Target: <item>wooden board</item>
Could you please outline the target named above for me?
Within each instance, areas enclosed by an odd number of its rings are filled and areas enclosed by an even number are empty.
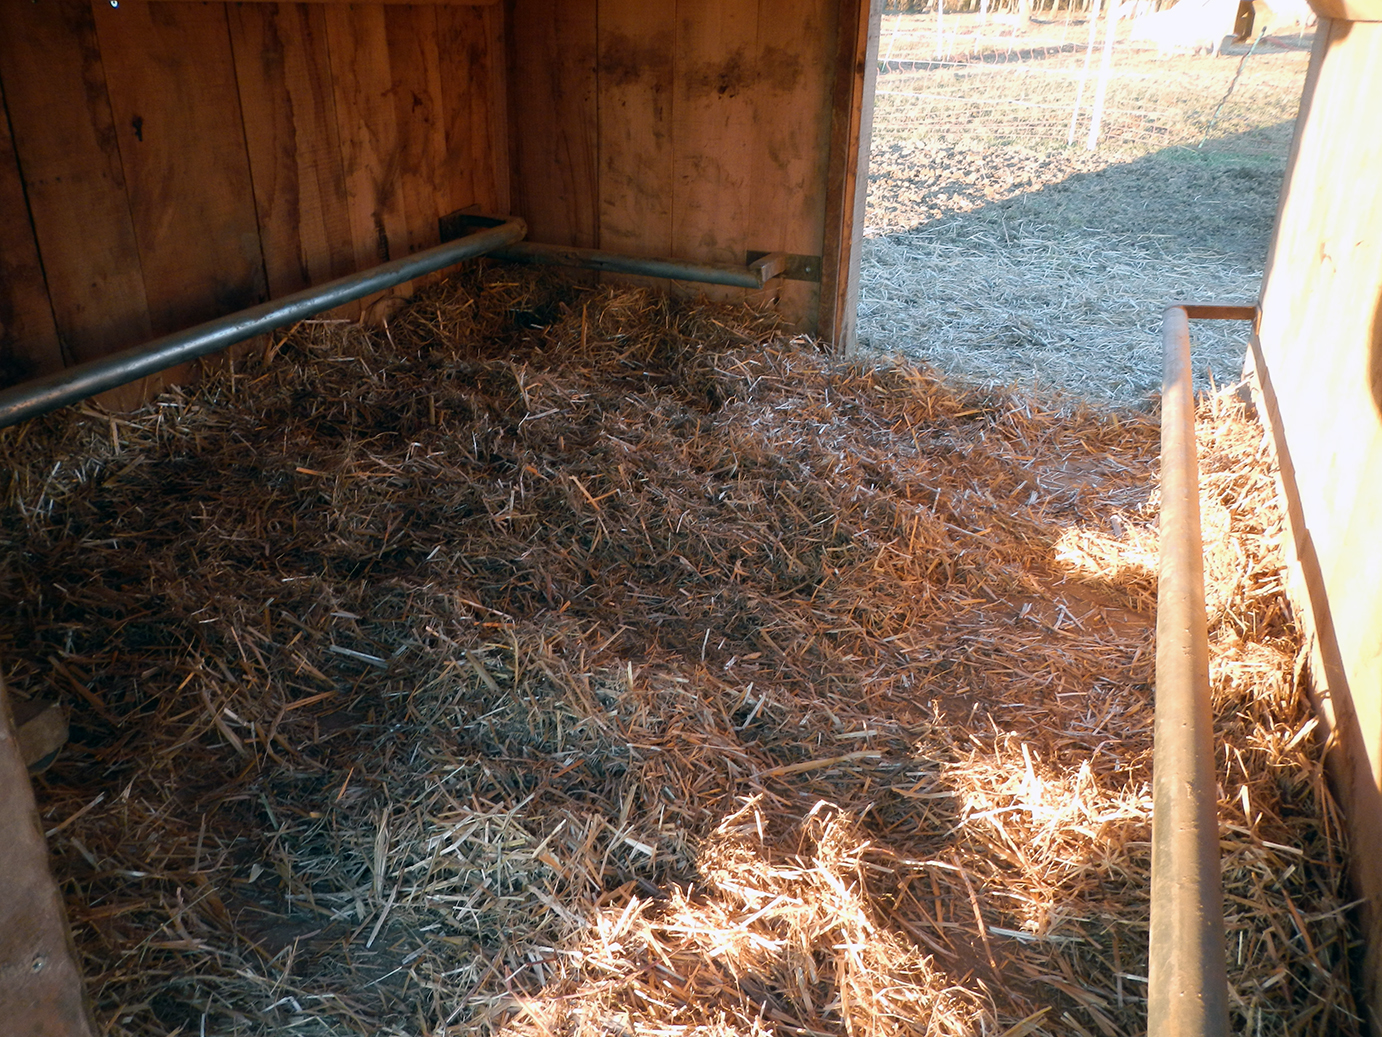
[[[0,221],[0,385],[10,385],[62,368],[63,361],[39,260],[38,250],[24,195],[24,190],[8,125],[0,118],[0,212],[12,215]]]
[[[286,4],[231,4],[227,6],[268,289],[276,297],[350,273],[355,267],[326,34],[326,15],[320,6]]]
[[[1382,21],[1382,0],[1308,0],[1317,17],[1349,21]]]
[[[49,869],[48,853],[29,780],[11,721],[7,694],[0,680],[0,1014],[6,1033],[52,1037],[91,1037],[96,1031],[88,1012],[82,978],[78,969],[59,893]]]
[[[530,239],[549,244],[595,247],[599,244],[598,209],[598,119],[596,77],[597,53],[597,0],[511,0],[508,44],[510,121],[513,131],[510,153],[514,175],[514,210],[528,221]]]
[[[152,331],[159,335],[261,302],[267,294],[226,13],[222,5],[172,2],[156,4],[94,4],[98,36],[143,272]]]
[[[147,340],[151,335],[144,280],[90,3],[71,2],[42,4],[0,4],[0,76],[5,82],[10,114],[58,332],[70,362],[85,361]]]
[[[326,11],[336,109],[345,173],[347,207],[356,269],[364,269],[407,254],[408,229],[400,183],[396,145],[398,137],[384,8],[379,6],[345,7],[332,5]]]
[[[1354,882],[1367,903],[1364,913],[1369,949],[1364,971],[1366,998],[1375,1009],[1382,1004],[1382,847],[1382,554],[1376,547],[1382,536],[1382,198],[1376,190],[1376,170],[1382,167],[1382,113],[1374,101],[1382,90],[1382,22],[1320,21],[1264,285],[1258,341],[1259,367],[1288,496],[1292,541],[1319,660],[1313,674],[1316,694],[1338,748],[1331,755],[1336,791],[1349,820]]]
[[[507,107],[502,9],[492,8],[439,8],[435,11],[444,119],[446,176],[438,181],[438,200],[441,214],[469,208],[492,215],[506,215],[510,208],[508,173]]]
[[[599,176],[599,248],[637,256],[672,256],[673,122],[674,83],[679,72],[673,9],[636,0],[601,0],[599,10],[598,120]]]
[[[763,71],[758,88],[754,127],[755,155],[750,234],[754,249],[817,256],[823,253],[830,137],[830,112],[838,27],[837,0],[759,0],[760,23],[774,29],[761,35],[757,59]],[[820,285],[797,281],[778,283],[777,309],[798,331],[817,331]]]
[[[449,210],[454,167],[447,154],[436,13],[432,7],[394,7],[385,11],[392,98],[394,102],[397,139],[394,143],[394,157],[406,228],[405,252],[413,252],[439,244],[438,217]]]
[[[831,128],[819,332],[841,352],[850,353],[856,348],[856,317],[868,177],[869,151],[882,3],[869,0],[842,0],[839,7],[839,26]]]
[[[675,48],[678,64],[672,95],[672,213],[669,255],[707,263],[743,266],[747,249],[758,247],[748,239],[755,144],[754,131],[755,99],[762,70],[755,62],[760,25],[756,3],[727,5],[717,0],[684,0],[676,6]],[[743,291],[695,284],[690,290],[715,298],[741,298]]]

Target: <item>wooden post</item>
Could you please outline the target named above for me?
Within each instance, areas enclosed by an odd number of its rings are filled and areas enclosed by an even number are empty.
[[[95,1030],[90,1017],[58,890],[49,870],[47,849],[29,780],[11,718],[7,693],[0,681],[0,1019],[5,1033],[57,1037],[93,1037]]]
[[[857,344],[855,322],[868,175],[871,125],[883,0],[842,0],[840,11],[838,54],[832,106],[830,153],[826,205],[825,249],[823,259],[818,334],[840,353],[851,353]]]

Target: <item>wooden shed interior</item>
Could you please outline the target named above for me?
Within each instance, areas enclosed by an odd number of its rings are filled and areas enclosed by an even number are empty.
[[[520,215],[536,242],[742,266],[749,251],[814,256],[815,280],[778,279],[768,297],[795,326],[847,345],[851,226],[863,200],[859,163],[870,6],[857,0],[649,5],[616,0],[521,0],[415,4],[8,1],[0,5],[0,88],[8,117],[0,131],[0,376],[11,385],[439,243],[439,219],[456,212]]]
[[[813,258],[819,279],[778,278],[761,295],[797,327],[847,349],[851,341],[878,0],[682,0],[669,6],[622,0],[489,0],[413,3],[0,0],[0,380],[13,385],[438,243],[443,218],[459,211],[523,216],[532,241],[729,265],[772,251]],[[1377,0],[1319,0],[1321,19],[1261,301],[1255,359],[1282,464],[1295,543],[1299,597],[1313,625],[1315,691],[1339,746],[1333,758],[1368,927],[1367,988],[1374,1008],[1382,998],[1382,638],[1382,209],[1377,182],[1382,146],[1375,99],[1382,90],[1382,4]],[[79,1010],[58,1019],[74,970],[35,966],[10,1005],[38,1005],[57,1033],[84,1033]],[[6,875],[42,859],[42,840],[34,832],[3,845]],[[51,932],[57,903],[43,892],[21,898],[29,933]],[[5,960],[62,961],[60,946],[4,946]],[[5,797],[23,783],[17,772],[0,775]]]

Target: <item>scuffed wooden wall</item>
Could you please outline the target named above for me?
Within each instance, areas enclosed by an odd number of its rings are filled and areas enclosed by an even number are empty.
[[[868,0],[450,0],[303,3],[71,0],[0,0],[0,215],[0,385],[60,369],[438,243],[438,217],[463,209],[524,216],[533,241],[742,267],[750,250],[810,257],[814,278],[777,280],[760,297],[797,326],[848,346],[867,153],[870,38],[876,48],[877,13]],[[684,290],[742,299],[743,291],[696,286]],[[151,381],[124,398],[142,398],[158,386]]]
[[[8,119],[0,121],[0,370],[5,383],[47,372],[437,243],[439,215],[470,206],[498,213],[509,209],[507,106],[502,6],[482,3],[445,5],[140,2],[0,1],[0,86]]]
[[[1335,788],[1348,818],[1354,882],[1361,896],[1369,946],[1364,987],[1376,1021],[1382,1006],[1382,186],[1382,4],[1375,0],[1315,3],[1321,15],[1263,291],[1256,359],[1281,464],[1299,583],[1294,592],[1314,635],[1313,682],[1319,708],[1333,734],[1331,762]]]
[[[841,76],[863,85],[869,4],[848,0],[684,0],[659,5],[634,0],[510,0],[511,113],[515,209],[528,220],[533,241],[742,266],[750,249],[823,257],[827,283],[835,276],[842,242],[828,233],[832,210],[853,204],[857,170],[850,163],[848,125],[832,137],[832,111],[840,119],[835,92]],[[783,314],[806,330],[817,330],[822,286],[804,281],[778,283],[772,295]]]

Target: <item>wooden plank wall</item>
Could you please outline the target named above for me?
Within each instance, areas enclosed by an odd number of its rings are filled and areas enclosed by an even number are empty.
[[[501,214],[509,209],[507,108],[503,8],[493,3],[350,4],[234,3],[47,0],[0,3],[0,88],[8,118],[0,126],[0,385],[47,372],[434,244],[439,216],[469,206]]]
[[[529,221],[531,240],[714,263],[743,264],[748,250],[822,256],[826,249],[827,199],[831,154],[831,114],[843,8],[858,9],[851,0],[683,0],[655,5],[636,0],[506,0],[510,16],[510,100],[515,209]],[[768,293],[782,313],[804,330],[816,330],[820,307],[820,285],[785,280]],[[742,292],[687,285],[686,291],[738,297]]]
[[[1382,548],[1382,326],[1382,195],[1377,186],[1382,163],[1382,23],[1321,18],[1264,285],[1256,359],[1280,459],[1297,566],[1296,596],[1314,634],[1313,686],[1320,711],[1333,732],[1335,748],[1330,755],[1335,788],[1349,821],[1354,881],[1362,898],[1369,945],[1364,980],[1375,1023],[1382,1011]]]

